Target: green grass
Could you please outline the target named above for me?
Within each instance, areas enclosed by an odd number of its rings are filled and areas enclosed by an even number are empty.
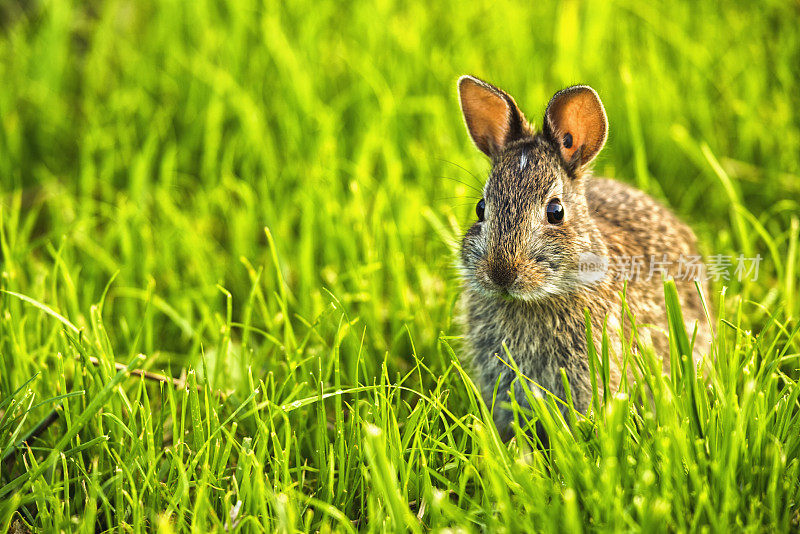
[[[796,3],[702,2],[440,2],[191,2],[11,0],[0,4],[0,444],[0,526],[46,531],[259,531],[620,531],[784,531],[800,528],[800,338],[796,335],[800,310],[800,32]],[[673,328],[673,376],[660,376],[652,352],[624,350],[643,379],[618,396],[603,395],[603,347],[591,354],[599,385],[592,415],[570,422],[552,414],[553,398],[534,403],[533,414],[551,434],[550,450],[537,450],[524,435],[502,444],[461,363],[453,244],[470,221],[488,163],[467,140],[455,97],[455,79],[464,72],[479,75],[509,90],[537,124],[550,95],[572,82],[596,87],[609,112],[610,138],[595,171],[633,183],[670,205],[698,233],[705,254],[762,255],[758,281],[715,283],[713,366],[706,380],[681,358],[692,335]],[[180,383],[152,381],[117,369],[115,362],[176,377]],[[14,446],[58,406],[56,421],[25,447]],[[670,317],[680,313],[667,286]]]

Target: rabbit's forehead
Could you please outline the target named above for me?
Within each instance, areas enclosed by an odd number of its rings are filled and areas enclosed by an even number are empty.
[[[488,200],[502,201],[512,198],[518,204],[541,202],[554,196],[560,196],[563,185],[563,173],[558,157],[550,146],[540,142],[528,142],[506,151],[501,160],[496,164],[486,185],[485,193]]]

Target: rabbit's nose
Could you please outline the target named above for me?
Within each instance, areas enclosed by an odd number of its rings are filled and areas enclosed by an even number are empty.
[[[490,280],[500,288],[507,288],[516,280],[518,273],[517,269],[512,263],[500,261],[502,262],[493,262],[489,264],[488,275]]]

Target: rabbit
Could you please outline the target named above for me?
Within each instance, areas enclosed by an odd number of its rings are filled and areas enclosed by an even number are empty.
[[[617,392],[622,376],[621,337],[632,332],[620,322],[623,289],[629,310],[634,314],[640,338],[663,356],[664,373],[670,371],[662,274],[666,264],[675,281],[689,335],[697,328],[694,362],[702,357],[698,349],[710,340],[703,302],[695,284],[696,278],[707,295],[708,285],[693,232],[670,211],[648,195],[624,183],[591,176],[589,166],[607,141],[608,118],[597,92],[585,85],[576,85],[555,93],[547,106],[541,132],[536,131],[506,92],[473,76],[462,76],[458,82],[459,99],[467,130],[474,144],[491,159],[492,169],[476,208],[477,221],[466,231],[461,244],[459,267],[462,279],[460,302],[466,350],[472,373],[504,439],[511,437],[513,413],[507,408],[511,391],[521,407],[528,407],[524,389],[515,372],[507,365],[506,346],[534,394],[544,395],[539,386],[564,400],[563,370],[569,382],[570,395],[576,409],[586,414],[592,398],[585,311],[590,311],[593,342],[599,351],[604,321],[610,341],[610,379],[612,391]],[[694,267],[682,278],[674,271],[681,261]],[[626,269],[627,259],[641,270]],[[654,275],[648,264],[659,263]]]

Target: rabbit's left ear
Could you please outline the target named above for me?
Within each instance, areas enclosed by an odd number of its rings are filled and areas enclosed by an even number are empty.
[[[466,75],[461,77],[458,81],[459,98],[464,119],[471,138],[479,149],[491,158],[496,161],[507,145],[523,136],[526,128],[525,118],[518,108],[512,97],[500,89],[475,77]]]
[[[574,168],[580,168],[591,162],[603,147],[607,138],[608,122],[604,108],[597,93],[589,86],[578,85],[567,88],[555,94],[548,105],[545,115],[543,131],[553,143],[557,145],[566,164]]]

